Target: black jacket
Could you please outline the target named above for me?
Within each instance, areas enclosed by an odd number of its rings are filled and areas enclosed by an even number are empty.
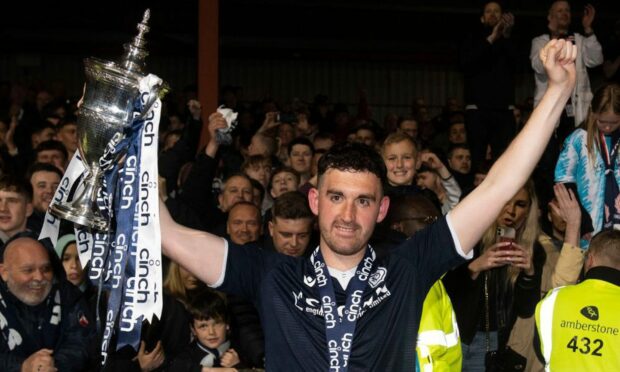
[[[535,273],[533,278],[527,277],[521,272],[512,288],[505,284],[506,266],[490,270],[480,274],[475,280],[471,279],[468,267],[470,261],[447,273],[443,278],[443,282],[452,302],[457,319],[462,342],[469,345],[478,331],[485,331],[485,306],[484,279],[485,273],[489,275],[488,285],[489,295],[489,301],[490,331],[498,331],[500,350],[506,343],[517,315],[523,318],[533,316],[536,305],[540,298],[540,283],[542,270],[546,257],[542,247],[537,242],[534,246],[534,256],[533,261]],[[480,256],[480,246],[475,248],[474,259]]]
[[[460,62],[464,77],[464,94],[465,104],[475,104],[481,109],[508,109],[508,106],[514,104],[514,74],[517,58],[516,46],[513,40],[501,37],[491,45],[486,39],[493,29],[480,25],[473,33],[468,36],[462,45],[460,53]]]
[[[13,326],[21,329],[22,343],[10,352],[7,341],[4,337],[0,337],[0,371],[6,372],[19,371],[24,360],[34,353],[42,348],[52,349],[55,366],[59,371],[81,371],[85,369],[88,363],[91,340],[95,337],[95,320],[84,299],[81,291],[67,280],[62,265],[51,244],[47,239],[42,242],[48,253],[54,276],[54,283],[47,299],[37,306],[29,306],[23,303],[9,292],[5,282],[0,280],[0,292],[6,304],[6,311],[11,311],[10,317],[20,324]],[[52,297],[56,293],[60,293],[61,315],[59,326],[51,328],[57,333],[51,337],[49,335],[50,327],[44,326],[42,322],[49,322],[49,315],[56,304]],[[22,237],[36,239],[36,235],[29,231],[25,231],[12,237],[7,243]],[[3,256],[6,244],[0,247],[0,260]]]
[[[8,291],[4,282],[0,283],[0,290],[9,310],[13,312],[13,316],[18,320],[23,331],[21,335],[23,339],[22,344],[12,351],[9,350],[8,344],[4,337],[0,337],[0,370],[5,372],[20,371],[21,365],[31,354],[43,348],[52,349],[55,366],[59,371],[82,371],[87,365],[89,357],[89,342],[95,335],[94,329],[95,325],[94,318],[90,315],[86,304],[79,289],[63,279],[52,288],[51,297],[55,292],[55,288],[59,289],[61,301],[61,320],[52,344],[46,344],[44,334],[45,328],[40,326],[43,321],[48,322],[47,315],[44,320],[41,314],[49,314],[51,306],[54,306],[54,301],[45,301],[37,306],[28,306],[19,300]]]

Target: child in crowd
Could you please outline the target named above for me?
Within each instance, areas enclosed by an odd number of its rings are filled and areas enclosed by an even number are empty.
[[[170,370],[179,371],[205,371],[213,369],[219,371],[234,371],[241,366],[241,360],[239,355],[231,346],[231,341],[229,340],[230,328],[229,314],[225,300],[221,295],[208,290],[203,292],[192,301],[188,309],[191,318],[190,325],[194,340],[173,362]]]
[[[65,270],[67,279],[73,284],[78,287],[83,291],[86,289],[87,283],[85,274],[80,261],[77,249],[75,236],[72,234],[67,234],[59,238],[55,247],[55,251],[60,259]]]
[[[585,249],[589,244],[589,238],[604,229],[617,229],[620,225],[619,188],[620,176],[618,150],[620,143],[620,86],[616,84],[607,84],[598,89],[591,102],[587,117],[583,123],[568,136],[556,164],[555,173],[555,182],[567,184],[570,189],[575,190],[580,202],[586,213],[582,213],[581,240],[581,247]]]

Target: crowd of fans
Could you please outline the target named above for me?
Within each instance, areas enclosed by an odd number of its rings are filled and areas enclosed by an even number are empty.
[[[222,92],[222,104],[239,114],[232,144],[219,144],[215,133],[229,125],[217,113],[206,113],[193,96],[182,109],[168,105],[163,112],[159,137],[159,194],[176,223],[222,236],[233,243],[293,256],[308,256],[319,241],[318,227],[307,200],[307,192],[317,185],[317,162],[335,143],[358,142],[375,149],[385,161],[388,183],[386,193],[393,200],[386,220],[376,228],[370,242],[380,256],[448,212],[483,181],[493,163],[519,131],[531,108],[514,108],[514,47],[510,38],[515,19],[495,2],[488,2],[481,15],[479,27],[465,40],[461,64],[465,78],[465,93],[462,104],[451,98],[440,115],[429,118],[424,100],[417,100],[410,112],[377,121],[361,106],[358,114],[320,94],[306,104],[281,104],[272,100],[244,102],[231,87]],[[538,58],[540,48],[551,38],[572,39],[578,47],[577,84],[554,137],[533,176],[504,207],[475,250],[474,258],[439,280],[426,298],[443,304],[443,309],[425,306],[418,344],[418,363],[445,364],[447,370],[485,370],[485,355],[492,350],[516,352],[527,361],[527,370],[543,370],[534,345],[534,311],[539,300],[555,287],[579,282],[589,239],[599,231],[620,225],[617,154],[620,122],[619,58],[617,45],[606,57],[592,27],[596,9],[587,5],[582,20],[583,30],[572,31],[569,2],[555,0],[549,10],[549,32],[533,40],[531,60],[536,80],[535,105],[544,92],[547,76]],[[100,362],[94,315],[100,297],[80,264],[73,229],[66,225],[56,247],[44,247],[33,242],[42,228],[44,216],[65,169],[78,148],[77,105],[44,89],[28,89],[23,85],[6,83],[0,107],[0,236],[3,243],[0,292],[0,330],[5,337],[0,343],[0,369],[8,371],[95,370]],[[166,262],[163,318],[144,327],[140,349],[111,347],[105,370],[224,370],[264,368],[264,344],[260,313],[247,299],[210,289],[176,262]],[[447,343],[442,350],[433,344],[425,345],[423,327],[428,312],[438,312],[448,325],[445,334],[456,334],[456,343]],[[592,92],[586,68],[603,64],[610,82]],[[198,143],[203,126],[208,127],[209,141],[200,149]]]

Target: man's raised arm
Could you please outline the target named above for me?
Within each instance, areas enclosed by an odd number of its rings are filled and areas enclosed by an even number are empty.
[[[564,40],[552,40],[539,52],[548,77],[548,87],[539,105],[535,108],[525,126],[495,163],[482,183],[475,189],[449,213],[451,225],[456,233],[464,253],[468,253],[480,239],[485,231],[497,217],[503,207],[518,191],[526,182],[541,156],[570,95],[575,84],[575,61],[577,50],[573,44]]]
[[[201,231],[191,229],[180,225],[175,222],[170,215],[164,203],[160,201],[160,215],[161,237],[162,246],[164,254],[190,272],[199,279],[209,285],[215,285],[221,276],[226,255],[226,243],[223,238]]]

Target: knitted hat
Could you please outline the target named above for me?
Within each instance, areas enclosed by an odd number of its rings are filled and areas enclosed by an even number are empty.
[[[61,259],[67,246],[72,243],[75,243],[76,240],[75,235],[71,234],[66,234],[59,238],[55,247],[55,251],[58,257]]]

